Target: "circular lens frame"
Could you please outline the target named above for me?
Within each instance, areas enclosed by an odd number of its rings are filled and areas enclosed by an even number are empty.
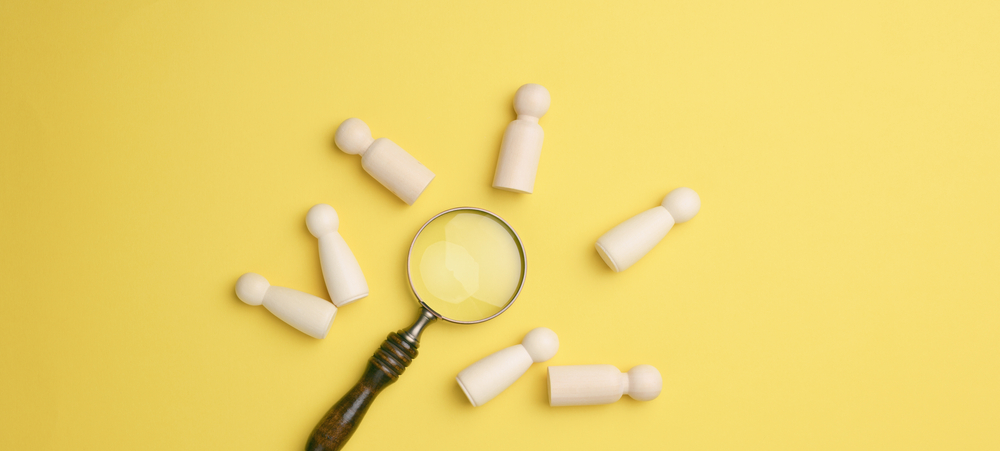
[[[495,213],[484,209],[473,207],[459,207],[443,211],[434,216],[424,223],[414,236],[407,254],[406,267],[407,278],[412,293],[421,306],[435,316],[449,322],[459,324],[475,324],[484,322],[494,318],[507,310],[515,301],[523,288],[526,279],[527,267],[527,259],[523,244],[520,237],[511,225]],[[521,269],[520,280],[516,290],[511,298],[501,310],[488,317],[473,321],[462,321],[449,318],[442,315],[429,306],[421,299],[414,286],[410,270],[410,261],[412,257],[414,246],[422,231],[435,220],[444,215],[457,211],[474,211],[486,214],[499,221],[514,237],[521,259]]]

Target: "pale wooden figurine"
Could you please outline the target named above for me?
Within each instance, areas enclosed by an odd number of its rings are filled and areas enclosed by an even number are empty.
[[[664,199],[661,205],[640,213],[615,227],[600,237],[595,246],[599,254],[606,264],[617,273],[630,267],[656,246],[666,235],[675,223],[683,223],[694,217],[700,209],[701,202],[697,193],[689,188],[681,187],[670,192]]]
[[[525,84],[519,88],[515,94],[513,104],[518,117],[508,125],[504,133],[493,184],[493,188],[532,194],[544,136],[543,130],[538,121],[547,111],[550,105],[550,95],[546,88],[537,84]]]
[[[436,175],[399,146],[387,138],[373,139],[370,129],[361,119],[349,118],[340,125],[335,134],[335,143],[345,154],[362,154],[362,167],[372,176],[406,203],[412,205]]]
[[[347,243],[338,232],[339,218],[335,210],[328,204],[317,204],[310,209],[306,219],[307,227],[311,234],[318,239],[320,262],[327,289],[333,304],[339,307],[363,298],[369,294],[367,283],[358,262]]]
[[[325,337],[336,315],[337,309],[334,305],[327,301],[318,297],[285,287],[271,286],[265,278],[255,273],[246,273],[239,278],[236,283],[236,293],[238,298],[250,305],[262,305],[273,314],[295,328],[304,333],[315,338],[321,339]]]
[[[548,328],[537,328],[528,332],[520,344],[500,350],[474,363],[459,373],[456,380],[473,406],[481,406],[501,393],[523,375],[533,363],[543,362],[552,358],[558,350],[559,343],[557,335]]]
[[[550,366],[548,370],[549,402],[551,406],[567,406],[609,404],[618,401],[624,393],[639,401],[648,401],[656,398],[662,390],[662,377],[657,369],[649,365],[639,365],[624,373],[620,372],[614,365],[579,365],[577,366]]]

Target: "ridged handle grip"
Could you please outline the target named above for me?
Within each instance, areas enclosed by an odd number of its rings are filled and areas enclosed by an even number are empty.
[[[387,386],[393,383],[417,355],[418,343],[407,341],[400,332],[391,333],[370,359],[359,382],[336,403],[323,417],[312,432],[306,446],[306,451],[339,451],[354,433],[377,394]]]

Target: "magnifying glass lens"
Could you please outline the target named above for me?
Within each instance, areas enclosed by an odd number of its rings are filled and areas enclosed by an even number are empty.
[[[524,273],[524,255],[517,236],[505,223],[490,214],[474,210],[457,210],[440,215],[426,225],[415,239],[409,255],[408,268],[411,284],[418,299],[436,313],[452,321],[474,322],[486,319],[499,313],[513,300],[520,287]]]

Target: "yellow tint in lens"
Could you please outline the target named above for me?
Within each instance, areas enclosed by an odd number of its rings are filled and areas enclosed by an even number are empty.
[[[415,239],[409,255],[408,269],[412,286],[417,297],[434,311],[448,319],[459,321],[478,321],[499,313],[512,301],[523,279],[524,265],[523,251],[515,234],[499,219],[487,213],[474,210],[458,210],[443,214],[428,223]]]

